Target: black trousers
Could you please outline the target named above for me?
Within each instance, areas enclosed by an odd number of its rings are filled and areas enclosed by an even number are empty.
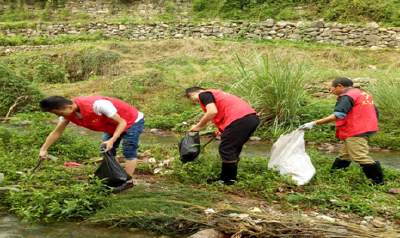
[[[227,127],[225,129],[221,137],[221,142],[219,146],[219,152],[223,163],[233,163],[237,162],[240,154],[242,150],[244,144],[246,143],[257,128],[260,123],[259,117],[255,114],[251,114],[239,119],[238,119],[233,122]]]

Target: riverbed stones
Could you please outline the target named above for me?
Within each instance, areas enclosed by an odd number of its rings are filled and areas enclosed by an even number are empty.
[[[188,237],[189,238],[220,238],[224,237],[224,234],[218,231],[211,229],[207,229],[198,232]]]

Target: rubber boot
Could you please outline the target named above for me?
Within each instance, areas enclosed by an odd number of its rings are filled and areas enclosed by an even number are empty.
[[[364,173],[366,174],[367,178],[371,179],[374,185],[384,185],[383,174],[383,172],[380,164],[379,161],[375,161],[375,163],[371,164],[360,164],[362,168]]]
[[[336,158],[331,169],[331,173],[332,172],[335,170],[341,169],[346,170],[346,168],[350,166],[351,162],[352,161],[341,160],[340,158]]]
[[[237,163],[235,162],[233,163],[222,163],[222,165],[221,174],[219,179],[212,180],[208,180],[207,183],[210,184],[215,183],[213,182],[218,182],[224,185],[233,185],[237,180]]]

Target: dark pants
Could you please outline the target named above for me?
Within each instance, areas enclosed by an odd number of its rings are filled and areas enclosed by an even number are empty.
[[[225,129],[221,137],[221,142],[219,146],[219,152],[223,163],[233,163],[237,162],[240,154],[242,150],[244,144],[246,143],[257,128],[260,123],[259,117],[255,114],[250,114],[233,122],[227,127]]]

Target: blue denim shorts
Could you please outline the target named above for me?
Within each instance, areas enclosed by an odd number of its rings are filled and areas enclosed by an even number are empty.
[[[116,155],[116,150],[119,146],[122,139],[122,148],[123,156],[124,154],[126,160],[132,160],[137,158],[137,149],[139,148],[139,144],[138,146],[140,136],[144,128],[144,123],[145,123],[144,119],[142,119],[137,122],[127,129],[127,131],[123,132],[118,139],[114,142],[113,147],[110,151],[115,157]],[[102,142],[107,141],[113,136],[113,135],[106,132],[103,132],[102,138]],[[105,145],[100,146],[100,152],[102,152],[105,147]]]

